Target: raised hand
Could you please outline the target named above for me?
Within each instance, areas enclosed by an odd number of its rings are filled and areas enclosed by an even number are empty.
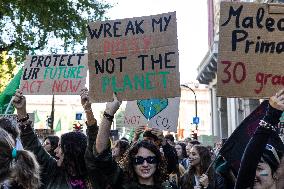
[[[152,128],[151,131],[151,133],[155,135],[159,138],[163,137],[163,131],[157,128]]]
[[[113,95],[113,100],[112,102],[108,102],[106,105],[106,107],[105,112],[110,115],[113,116],[119,108],[121,104],[120,100],[119,102],[116,95],[114,93]]]
[[[81,99],[81,103],[84,110],[87,111],[91,110],[91,103],[89,97],[88,90],[87,88],[83,88],[80,92],[82,93],[80,93]]]
[[[26,109],[26,98],[23,96],[22,91],[18,90],[16,90],[16,92],[12,100],[12,103],[17,110],[18,118],[20,119],[26,117],[27,114]]]
[[[145,126],[139,126],[135,129],[133,141],[138,141],[139,139],[140,134],[144,132],[145,128]]]
[[[144,132],[145,128],[145,126],[138,126],[135,130],[135,135],[139,135],[138,136],[142,133]]]
[[[284,89],[281,89],[281,90],[277,92],[274,96],[270,97],[269,102],[270,105],[274,108],[279,110],[284,111]]]

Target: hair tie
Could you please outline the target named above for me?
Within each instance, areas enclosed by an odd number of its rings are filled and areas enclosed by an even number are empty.
[[[17,151],[19,150],[23,150],[23,146],[18,136],[16,139],[16,146],[15,147]]]
[[[12,157],[14,160],[17,156],[17,149],[15,148],[13,148],[12,153]]]

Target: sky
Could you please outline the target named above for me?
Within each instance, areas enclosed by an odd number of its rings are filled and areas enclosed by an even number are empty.
[[[114,7],[108,10],[107,16],[112,20],[119,19],[146,16],[164,13],[176,11],[177,17],[178,42],[179,54],[180,77],[181,83],[192,82],[196,82],[197,72],[197,68],[206,54],[208,50],[208,21],[207,0],[189,0],[191,1],[183,0],[111,0],[106,0],[104,1],[114,5]]]

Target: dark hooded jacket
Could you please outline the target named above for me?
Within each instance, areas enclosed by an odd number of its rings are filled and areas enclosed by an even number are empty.
[[[42,188],[51,189],[72,189],[72,187],[69,181],[69,177],[66,171],[62,167],[58,167],[57,164],[56,160],[45,151],[40,142],[37,136],[33,130],[31,126],[31,121],[30,124],[29,124],[25,127],[20,126],[21,132],[21,140],[23,144],[24,148],[34,153],[41,167],[41,178],[42,184],[43,182]],[[87,189],[97,189],[98,187],[95,182],[96,178],[93,177],[88,175],[84,180],[87,186]],[[90,154],[91,153],[87,153],[88,149],[86,149],[86,154]],[[96,133],[92,136],[96,137]]]

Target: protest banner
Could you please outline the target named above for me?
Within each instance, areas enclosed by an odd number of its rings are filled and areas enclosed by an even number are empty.
[[[92,101],[101,102],[112,101],[112,93],[116,92],[119,100],[131,100],[155,98],[175,97],[180,96],[180,88],[178,50],[176,12],[172,12],[158,15],[106,21],[99,21],[89,24],[87,28],[87,38],[89,74],[89,93]]]
[[[87,54],[81,54],[77,54],[47,55],[43,55],[27,56],[21,80],[20,86],[20,90],[22,90],[24,95],[63,95],[80,94],[80,90],[85,87],[86,82],[87,70]]]
[[[3,118],[5,118],[11,121],[13,126],[18,126],[17,117],[17,115],[15,114],[0,114],[0,119]],[[34,113],[28,113],[29,115],[29,120],[33,121],[32,122],[32,127],[34,127]]]
[[[145,126],[152,128],[157,128],[163,130],[169,131],[176,132],[177,130],[179,111],[180,97],[174,97],[176,98],[153,99],[149,99],[132,101],[128,101],[126,106],[124,118],[124,125],[128,127],[132,127]]]
[[[221,2],[220,17],[220,30],[218,59],[217,96],[234,97],[263,98],[270,97],[284,85],[283,63],[284,41],[284,6],[280,4],[263,4],[236,2]]]

